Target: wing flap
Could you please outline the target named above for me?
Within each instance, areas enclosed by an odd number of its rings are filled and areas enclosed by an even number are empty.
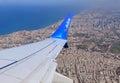
[[[29,76],[32,76],[32,73],[36,73],[34,71],[39,68],[39,72],[41,72],[41,73],[39,77],[39,81],[40,80],[40,76],[41,76],[41,80],[43,76],[42,77],[42,73],[44,75],[45,73],[48,69],[52,61],[53,60],[54,60],[57,55],[60,51],[64,45],[66,41],[67,40],[58,39],[50,38],[51,41],[52,39],[52,43],[54,40],[54,43],[50,44],[50,42],[48,46],[48,43],[46,44],[47,46],[42,47],[44,48],[40,48],[43,50],[38,51],[32,55],[29,55],[22,58],[24,59],[17,60],[17,62],[13,65],[12,66],[10,65],[10,67],[2,69],[2,72],[0,72],[1,73],[0,75],[1,77],[1,74],[6,75],[13,77],[17,79],[21,79],[21,83],[24,80],[29,78]],[[8,65],[10,64],[15,61],[10,61],[6,60],[6,64],[3,65]],[[50,39],[46,40],[49,41],[49,40]],[[4,60],[3,63],[5,63]],[[15,83],[17,82],[12,82]]]
[[[21,80],[11,76],[5,74],[1,74],[0,77],[0,82],[3,83],[20,83],[21,81]]]

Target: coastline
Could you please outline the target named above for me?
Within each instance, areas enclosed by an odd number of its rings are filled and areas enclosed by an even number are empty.
[[[27,31],[31,31],[40,30],[46,28],[48,28],[55,25],[56,24],[57,24],[63,20],[62,18],[61,20],[59,20],[49,23],[45,25],[43,25],[40,27],[35,29],[31,29],[27,30],[28,29],[24,30],[26,29],[18,30],[13,32],[3,33],[0,34],[0,38],[2,36],[13,34],[17,32]]]
[[[109,13],[104,11],[100,11],[94,10],[96,11],[90,10],[86,10],[88,11],[81,12],[81,13],[74,16],[72,21],[71,23],[71,27],[69,31],[68,38],[68,42],[69,48],[67,49],[63,49],[59,55],[56,59],[58,64],[57,71],[58,72],[73,79],[75,83],[83,83],[81,82],[90,83],[88,82],[94,83],[98,82],[98,83],[102,82],[100,83],[109,82],[107,83],[116,82],[120,82],[120,80],[119,73],[116,73],[116,71],[120,64],[120,56],[119,54],[111,53],[110,50],[113,43],[114,45],[114,41],[120,41],[119,35],[117,34],[120,34],[119,30],[120,30],[119,25],[120,27],[119,18],[120,12],[111,12]],[[61,22],[60,20],[58,23],[51,25],[46,28],[40,29],[41,30],[27,31],[23,31],[17,32],[7,35],[1,36],[0,39],[0,48],[3,49],[19,46],[29,43],[31,43],[39,41],[44,39],[48,37],[54,32]],[[113,28],[113,25],[115,25],[115,28]],[[111,30],[112,28],[112,32]]]
[[[36,42],[44,39],[51,36],[53,32],[57,29],[63,20],[63,19],[59,21],[54,23],[55,24],[52,24],[43,28],[41,28],[37,30],[25,30],[19,31],[4,35],[0,35],[0,50],[4,49],[9,48],[15,47],[23,45],[30,43]]]
[[[15,7],[9,8],[1,9],[0,20],[0,35],[4,35],[12,33],[17,31],[28,30],[38,30],[39,28],[43,28],[48,26],[54,24],[60,20],[64,19],[71,11],[74,14],[78,13],[82,11],[83,11],[84,8],[76,9],[76,11],[74,6],[73,8],[69,7],[66,8],[59,6],[56,7],[36,7],[28,8],[30,7],[25,7],[24,10],[20,7],[21,8],[13,8]]]

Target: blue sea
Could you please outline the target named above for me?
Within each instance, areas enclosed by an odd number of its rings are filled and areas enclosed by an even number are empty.
[[[43,28],[57,22],[62,19],[66,17],[69,13],[73,13],[73,15],[74,15],[78,13],[83,10],[84,10],[84,7],[77,6],[73,5],[75,6],[63,6],[65,7],[57,6],[47,6],[49,7],[45,6],[22,6],[24,7],[20,6],[0,6],[0,35],[3,35],[12,33],[17,31],[26,30],[36,30],[42,28]]]

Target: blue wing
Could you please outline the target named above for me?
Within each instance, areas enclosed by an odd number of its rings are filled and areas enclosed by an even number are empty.
[[[8,49],[0,51],[0,82],[3,83],[42,83],[51,83],[54,76],[55,70],[57,65],[54,61],[57,56],[62,49],[67,40],[67,37],[68,29],[71,19],[72,16],[70,14],[63,22],[62,24],[53,35],[49,38],[39,42],[26,45],[18,47]]]

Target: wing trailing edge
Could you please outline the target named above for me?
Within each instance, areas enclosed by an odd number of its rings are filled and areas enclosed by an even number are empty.
[[[52,35],[51,38],[56,38],[63,39],[67,40],[67,37],[68,31],[72,17],[72,14],[69,14],[66,18],[58,28]]]

